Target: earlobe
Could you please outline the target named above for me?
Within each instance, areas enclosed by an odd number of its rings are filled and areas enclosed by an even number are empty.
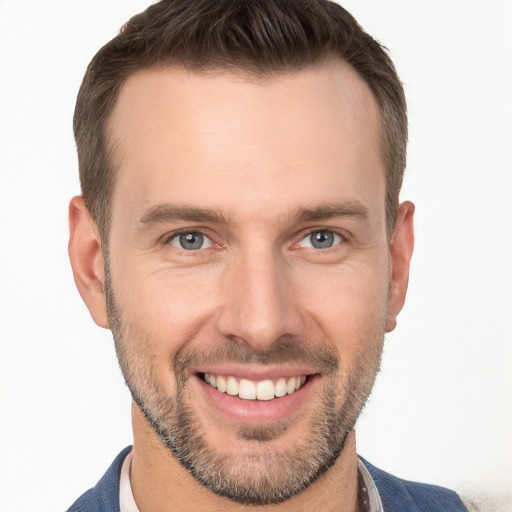
[[[393,235],[390,245],[390,284],[388,306],[388,313],[386,327],[386,332],[392,331],[396,326],[396,319],[404,304],[408,285],[410,263],[414,246],[414,239],[413,220],[415,208],[413,203],[407,201],[400,205]]]
[[[71,201],[69,207],[69,221],[70,235],[68,250],[74,277],[75,283],[82,298],[86,304],[96,324],[104,328],[108,327],[104,289],[105,277],[104,262],[101,239],[97,228],[82,197],[76,196]]]

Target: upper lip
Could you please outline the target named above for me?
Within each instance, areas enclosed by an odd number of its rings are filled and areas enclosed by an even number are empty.
[[[194,373],[207,373],[215,375],[231,376],[254,381],[260,381],[268,379],[272,380],[281,378],[282,377],[286,378],[298,376],[306,376],[319,373],[318,369],[314,369],[310,367],[278,366],[251,366],[227,364],[225,365],[202,366],[194,369]]]

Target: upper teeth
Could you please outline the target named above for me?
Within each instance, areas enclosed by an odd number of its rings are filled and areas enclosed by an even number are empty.
[[[306,376],[299,376],[287,378],[280,378],[276,381],[270,380],[271,379],[255,382],[245,379],[238,380],[232,376],[216,376],[208,373],[204,373],[204,380],[213,387],[224,393],[244,399],[253,400],[270,400],[276,397],[281,397],[287,394],[291,394],[300,388],[306,380]]]

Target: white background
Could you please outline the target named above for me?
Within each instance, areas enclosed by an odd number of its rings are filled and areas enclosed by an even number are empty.
[[[447,485],[463,493],[510,497],[512,486],[512,8],[511,0],[451,1],[430,0],[376,1],[351,0],[344,2],[365,28],[388,47],[405,84],[409,101],[411,130],[408,171],[402,196],[417,204],[417,242],[408,301],[395,332],[388,336],[381,375],[359,425],[359,452],[375,464],[402,477]],[[98,480],[119,450],[131,442],[130,399],[117,366],[110,333],[95,327],[74,287],[67,257],[67,204],[70,197],[80,192],[71,123],[76,94],[87,63],[128,17],[148,5],[145,0],[58,1],[0,0],[0,512],[61,511]]]

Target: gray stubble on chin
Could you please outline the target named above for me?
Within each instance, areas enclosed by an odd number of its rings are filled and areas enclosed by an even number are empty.
[[[280,422],[276,424],[258,426],[242,425],[238,430],[238,436],[241,440],[254,441],[262,443],[271,441],[276,439],[284,434],[288,428],[288,424],[285,422]]]
[[[325,393],[330,397],[315,414],[320,418],[312,417],[304,428],[311,431],[311,439],[307,438],[307,445],[303,441],[285,453],[281,453],[271,446],[264,446],[271,441],[276,440],[287,431],[287,425],[276,425],[257,427],[244,426],[237,432],[241,436],[250,438],[251,445],[258,443],[254,450],[236,454],[218,453],[209,447],[199,422],[195,421],[193,411],[184,402],[182,393],[178,393],[175,411],[169,415],[171,407],[167,407],[167,414],[160,414],[158,419],[147,416],[167,448],[171,450],[181,463],[198,481],[215,494],[246,505],[261,505],[281,502],[302,491],[318,478],[334,464],[342,449],[347,436],[353,426],[337,421],[340,415],[332,414],[335,409],[335,400],[332,393]]]

